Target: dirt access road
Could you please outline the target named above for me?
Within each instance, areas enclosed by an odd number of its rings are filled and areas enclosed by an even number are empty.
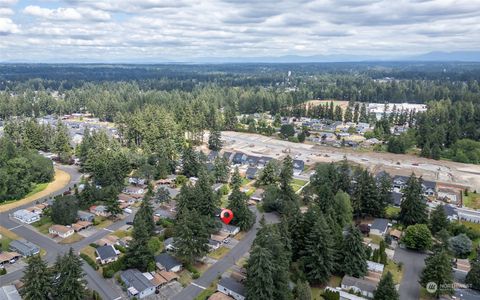
[[[279,159],[283,158],[287,153],[294,158],[300,159],[305,161],[308,166],[318,162],[333,162],[342,160],[344,156],[350,161],[357,163],[367,168],[373,172],[384,170],[394,175],[409,175],[413,172],[418,176],[422,175],[424,179],[447,183],[453,183],[470,187],[470,189],[480,191],[480,165],[465,164],[448,161],[438,161],[419,157],[411,155],[369,152],[347,148],[337,148],[319,145],[294,143],[256,134],[224,131],[222,137],[224,141],[224,151],[240,151],[252,155],[263,155],[273,157]]]

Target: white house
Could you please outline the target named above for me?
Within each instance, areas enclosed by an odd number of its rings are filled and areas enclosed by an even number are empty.
[[[23,223],[30,224],[36,222],[40,220],[40,214],[35,212],[31,212],[24,209],[19,209],[21,210],[18,210],[13,213],[13,217]]]
[[[49,232],[50,234],[58,236],[62,238],[66,238],[74,234],[74,229],[61,225],[53,225],[49,228]]]
[[[377,218],[376,218],[372,224],[370,228],[370,234],[381,236],[384,236],[388,230],[389,224],[387,219]]]
[[[113,245],[104,245],[106,246],[101,246],[96,248],[97,259],[101,264],[105,264],[113,262],[117,260],[120,253]]]
[[[231,278],[227,277],[225,277],[220,280],[217,285],[217,290],[222,293],[231,297],[237,300],[245,300],[246,298],[246,293],[243,284]]]
[[[142,299],[146,297],[154,294],[156,289],[154,285],[137,269],[129,269],[121,273],[120,277],[127,287],[127,292],[130,297],[135,297],[138,299]]]
[[[237,226],[229,225],[222,223],[222,227],[221,231],[227,233],[231,236],[233,236],[239,233],[240,232],[240,228]]]
[[[372,298],[374,297],[374,293],[376,289],[376,284],[370,281],[363,279],[352,277],[347,275],[343,277],[341,284],[341,288],[346,291],[350,291],[351,290],[355,292],[355,293],[359,293],[363,296],[368,298]]]

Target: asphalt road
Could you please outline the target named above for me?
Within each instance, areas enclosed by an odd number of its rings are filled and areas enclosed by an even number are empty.
[[[193,299],[201,293],[204,289],[209,287],[211,283],[231,267],[250,250],[252,244],[256,236],[256,234],[260,226],[259,222],[262,216],[254,206],[252,209],[256,215],[256,222],[253,228],[248,232],[246,234],[230,252],[214,264],[197,279],[172,298],[172,300],[186,300]]]
[[[397,262],[402,262],[404,271],[402,280],[400,284],[399,292],[400,296],[400,300],[405,300],[420,299],[420,289],[421,287],[419,283],[420,278],[419,277],[425,265],[424,260],[428,255],[421,253],[398,247],[395,251],[394,260]]]
[[[48,237],[43,235],[27,225],[21,223],[9,218],[9,214],[13,213],[13,211],[31,206],[33,204],[26,204],[13,210],[6,212],[0,214],[0,225],[10,230],[19,236],[31,242],[44,249],[47,253],[44,258],[49,264],[53,264],[57,256],[62,254],[68,251],[71,246],[77,252],[86,245],[99,239],[124,225],[128,221],[134,217],[131,216],[119,222],[114,223],[109,228],[101,230],[95,234],[77,243],[69,245],[60,245]],[[93,289],[100,293],[102,299],[120,299],[118,292],[91,267],[85,262],[82,268],[85,273],[89,288]],[[64,192],[80,181],[81,175],[74,166],[67,166],[57,165],[58,168],[69,173],[71,177],[70,182],[68,186],[58,191],[38,200],[43,201],[60,194]],[[1,285],[11,283],[22,278],[23,274],[23,269],[1,276],[0,281]]]

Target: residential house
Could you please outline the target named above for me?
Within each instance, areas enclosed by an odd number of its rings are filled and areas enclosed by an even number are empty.
[[[231,152],[224,152],[223,154],[223,158],[227,160],[229,162],[233,161],[232,160],[233,153]]]
[[[169,272],[164,270],[162,271],[156,271],[168,282],[170,282],[174,280],[178,280],[179,276],[175,273],[173,272]]]
[[[261,167],[265,167],[272,159],[273,161],[273,158],[265,156],[262,156],[258,161],[258,166]]]
[[[32,212],[29,211],[24,209],[19,209],[21,210],[18,210],[13,213],[13,217],[23,223],[30,224],[36,222],[40,220],[40,214]]]
[[[156,289],[154,285],[137,269],[129,269],[122,272],[120,276],[121,280],[124,282],[127,287],[127,292],[130,297],[135,297],[138,299],[142,299],[146,297],[154,294]]]
[[[95,215],[91,213],[83,211],[78,211],[77,215],[79,220],[81,221],[92,222],[94,221]]]
[[[79,232],[80,231],[88,228],[92,226],[93,224],[92,222],[84,221],[77,221],[76,223],[72,224],[72,228],[73,228],[75,232]]]
[[[459,208],[461,207],[457,208],[458,217],[461,221],[462,220],[475,223],[480,223],[480,212],[467,208],[463,207]]]
[[[119,244],[119,240],[120,240],[117,236],[111,235],[109,235],[102,238],[97,241],[96,240],[96,244],[100,246],[115,245]]]
[[[252,167],[256,167],[258,164],[259,159],[260,161],[260,157],[254,156],[250,156],[252,155],[248,156],[246,161],[248,164],[248,165]]]
[[[399,192],[403,189],[404,189],[406,185],[409,178],[410,177],[405,176],[397,175],[393,177],[392,183],[393,189]]]
[[[234,236],[240,232],[240,227],[237,226],[229,225],[222,223],[222,226],[221,231],[225,233],[227,233],[231,236]]]
[[[448,205],[443,205],[444,211],[447,218],[450,221],[458,220],[458,216],[456,208],[454,206],[450,205],[446,204]]]
[[[220,292],[232,297],[237,300],[245,300],[246,298],[246,293],[245,288],[243,284],[233,279],[228,277],[223,277],[225,278],[221,278],[217,285],[217,290]]]
[[[56,225],[52,225],[49,229],[49,233],[52,235],[57,236],[61,238],[66,238],[74,234],[75,230],[71,227],[67,227],[63,225],[54,224]]]
[[[302,173],[304,170],[305,164],[303,160],[300,160],[297,159],[293,160],[293,171],[294,175],[298,175]]]
[[[436,192],[436,182],[424,180],[422,182],[422,189],[425,196],[430,197],[435,196]]]
[[[106,217],[110,216],[110,214],[107,209],[106,206],[102,205],[94,206],[96,205],[92,206],[91,205],[90,210],[89,208],[90,212],[98,216]]]
[[[382,274],[384,270],[384,264],[379,263],[367,260],[367,267],[368,271],[377,273]]]
[[[144,185],[146,184],[146,180],[141,178],[135,177],[129,177],[128,181],[129,181],[130,184],[143,186]]]
[[[247,167],[246,175],[245,173],[246,178],[250,180],[254,180],[256,177],[256,173],[257,175],[258,169],[255,167],[249,167],[248,169]]]
[[[101,265],[106,264],[113,262],[117,260],[120,254],[120,250],[119,252],[113,245],[108,245],[104,246],[101,246],[96,248],[97,261],[99,261]]]
[[[5,300],[22,300],[22,299],[17,289],[14,285],[8,285],[0,287],[0,299]]]
[[[136,199],[130,195],[122,193],[118,195],[118,202],[123,203],[130,204],[128,205],[133,205],[136,201]]]
[[[123,191],[123,193],[134,196],[141,196],[145,193],[145,189],[139,186],[130,185],[126,187],[125,187]]]
[[[334,292],[338,293],[340,297],[339,296],[339,300],[368,300],[367,298],[361,297],[354,294],[349,293],[345,291],[341,290],[341,288],[337,287],[338,288],[333,288],[328,286],[324,289]]]
[[[10,242],[9,246],[9,250],[15,252],[19,253],[23,256],[26,257],[38,254],[40,253],[40,251],[39,247],[32,243],[28,241],[22,239],[20,240],[14,240]]]
[[[376,289],[376,284],[370,281],[364,279],[356,278],[351,276],[345,275],[342,280],[341,284],[341,288],[346,291],[352,291],[356,293],[358,293],[365,297],[369,298],[373,298],[374,297],[374,293]]]
[[[223,186],[225,184],[221,183],[216,183],[212,185],[212,189],[214,192],[218,192]]]
[[[209,250],[212,251],[217,250],[219,247],[220,249],[221,243],[212,239],[209,239],[208,244]]]
[[[390,193],[390,200],[393,205],[397,207],[400,207],[402,200],[403,194],[398,192],[393,191],[393,192]]]
[[[174,245],[174,239],[175,238],[171,237],[165,240],[164,241],[164,246],[166,250],[171,251],[173,251],[177,248]]]
[[[159,274],[155,272],[150,272],[147,276],[144,272],[143,274],[155,287],[157,291],[158,291],[160,287],[167,283],[167,280]]]
[[[171,255],[167,253],[163,253],[156,256],[155,257],[155,261],[158,269],[161,270],[165,270],[169,272],[179,272],[182,268],[182,263],[174,257]]]
[[[265,190],[257,188],[259,189],[256,189],[254,193],[251,195],[250,200],[252,200],[256,202],[258,202],[262,201],[263,197],[263,193],[264,191]]]
[[[392,229],[394,230],[391,230],[389,234],[392,239],[398,241],[401,239],[402,235],[402,231],[401,231],[397,229]]]
[[[446,188],[439,188],[437,194],[437,199],[448,203],[458,203],[461,194],[454,190]]]
[[[240,165],[245,163],[247,159],[247,155],[243,153],[239,152],[238,152],[234,154],[232,161],[233,164]]]
[[[384,236],[387,232],[389,225],[388,220],[386,219],[380,218],[376,218],[370,227],[370,234],[382,236]]]
[[[0,267],[2,267],[6,265],[6,264],[10,264],[14,263],[23,256],[20,254],[16,252],[9,252],[3,251],[5,252],[0,252]]]
[[[212,162],[217,158],[219,154],[218,151],[210,151],[210,152],[207,157],[207,160],[211,162]]]
[[[229,234],[225,232],[219,232],[216,234],[211,234],[211,235],[210,239],[216,241],[220,243],[224,243],[229,237]]]

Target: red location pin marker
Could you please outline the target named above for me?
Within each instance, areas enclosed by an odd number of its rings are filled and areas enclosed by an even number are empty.
[[[233,214],[231,210],[227,209],[223,209],[220,215],[220,217],[223,222],[228,225],[233,218]]]

